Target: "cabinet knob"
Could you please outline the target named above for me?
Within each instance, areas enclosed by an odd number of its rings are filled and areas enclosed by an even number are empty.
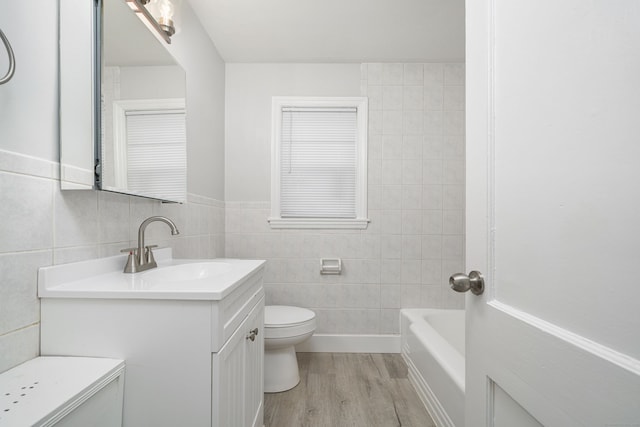
[[[255,339],[259,332],[259,329],[257,328],[254,329],[249,331],[249,333],[246,337],[246,339],[248,339],[252,341],[252,342],[256,340]]]

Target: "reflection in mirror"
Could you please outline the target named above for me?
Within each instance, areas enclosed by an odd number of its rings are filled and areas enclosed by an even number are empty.
[[[172,57],[165,47],[136,16],[123,0],[103,0],[101,88],[101,133],[98,146],[99,170],[98,184],[100,189],[177,202],[186,202],[186,146],[185,73]]]

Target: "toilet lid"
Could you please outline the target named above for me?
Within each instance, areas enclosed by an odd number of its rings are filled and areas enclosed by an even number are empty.
[[[285,327],[301,323],[307,322],[315,318],[315,313],[311,310],[299,307],[285,306],[265,306],[265,327]]]

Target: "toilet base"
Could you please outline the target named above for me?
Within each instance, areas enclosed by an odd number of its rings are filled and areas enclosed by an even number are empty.
[[[297,385],[300,381],[298,365],[295,351],[295,347],[292,345],[290,346],[273,349],[265,348],[264,361],[265,370],[264,383],[264,392],[269,393],[282,392],[291,389]]]

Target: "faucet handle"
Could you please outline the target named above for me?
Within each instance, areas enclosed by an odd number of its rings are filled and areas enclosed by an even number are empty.
[[[123,249],[120,250],[121,253],[133,253],[135,254],[137,250],[137,248],[133,247],[129,248]]]
[[[134,248],[130,248],[125,251],[129,251],[129,255],[127,259],[127,262],[124,269],[124,273],[135,273],[139,271],[139,267],[140,267],[138,259],[136,255],[135,254]]]
[[[158,247],[158,245],[148,245],[150,246],[145,246],[145,256],[146,264],[150,264],[154,266],[156,266],[157,265],[153,254],[152,249]]]

